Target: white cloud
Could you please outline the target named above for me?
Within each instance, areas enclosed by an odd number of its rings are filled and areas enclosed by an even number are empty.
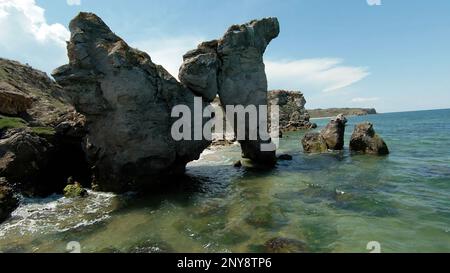
[[[1,57],[17,60],[31,65],[39,69],[49,72],[58,66],[67,62],[66,43],[70,36],[70,32],[62,25],[57,23],[53,24],[48,24],[45,16],[45,10],[37,5],[34,0],[0,0],[0,47]]]
[[[150,40],[140,41],[135,42],[130,44],[132,46],[148,53],[151,57],[153,62],[162,66],[171,73],[174,77],[178,78],[178,72],[180,67],[183,62],[182,56],[190,50],[197,48],[198,44],[206,40],[201,37],[187,36],[182,37],[169,37],[155,38]]]
[[[378,6],[382,5],[381,0],[367,0],[367,4],[371,6]]]
[[[71,6],[76,6],[74,5],[78,6],[81,5],[81,0],[67,0],[67,4]]]
[[[316,59],[308,59],[288,61],[266,61],[266,71],[270,87],[270,89],[286,89],[295,90],[304,89],[328,92],[335,91],[349,86],[360,81],[369,75],[368,68],[364,67],[355,67],[342,65],[343,60],[334,58],[318,58]]]
[[[381,99],[377,97],[365,98],[359,97],[357,98],[353,98],[351,101],[351,102],[356,103],[362,103],[378,101]]]

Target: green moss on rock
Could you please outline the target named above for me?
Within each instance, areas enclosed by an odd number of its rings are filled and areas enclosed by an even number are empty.
[[[0,130],[5,130],[9,129],[22,128],[26,127],[27,125],[26,121],[20,118],[0,116]]]
[[[64,196],[67,198],[73,198],[82,197],[86,197],[88,194],[87,190],[82,187],[79,183],[74,183],[76,184],[71,184],[66,186],[64,189]]]
[[[34,127],[30,129],[32,130],[32,132],[37,135],[42,136],[54,136],[56,133],[55,129],[50,127]]]

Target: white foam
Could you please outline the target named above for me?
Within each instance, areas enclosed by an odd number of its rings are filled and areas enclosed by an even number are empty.
[[[100,193],[89,191],[88,197],[83,199],[69,199],[59,195],[53,195],[47,198],[33,199],[27,198],[23,198],[21,205],[11,214],[11,218],[0,226],[0,236],[6,236],[9,234],[26,235],[30,235],[38,233],[56,233],[91,225],[107,220],[110,216],[112,210],[110,207],[116,195],[108,193]],[[93,219],[86,219],[87,215]]]

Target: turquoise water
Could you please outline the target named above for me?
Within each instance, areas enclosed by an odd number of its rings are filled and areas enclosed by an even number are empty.
[[[280,237],[294,243],[293,249],[310,252],[368,252],[367,244],[374,241],[379,243],[382,252],[450,252],[450,110],[431,111],[388,114],[350,118],[346,133],[346,147],[355,123],[366,121],[374,122],[376,131],[386,140],[392,154],[384,157],[358,155],[353,157],[346,148],[344,152],[319,155],[306,155],[301,152],[300,142],[303,132],[289,133],[282,139],[279,153],[289,153],[295,158],[291,161],[281,161],[274,170],[255,169],[250,166],[238,169],[231,166],[240,156],[239,146],[214,148],[205,152],[200,160],[188,165],[187,179],[152,195],[140,196],[131,194],[120,196],[91,192],[88,199],[70,200],[58,196],[37,200],[24,200],[24,204],[14,213],[11,219],[0,226],[0,252],[66,252],[67,242],[78,241],[82,252],[268,252],[267,241]],[[318,120],[319,127],[323,127],[329,120]]]

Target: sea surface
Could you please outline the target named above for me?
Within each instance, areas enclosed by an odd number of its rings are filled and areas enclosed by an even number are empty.
[[[273,250],[269,241],[275,239],[288,243],[290,251],[323,252],[370,252],[368,245],[382,252],[450,252],[450,110],[384,114],[349,118],[346,134],[346,151],[319,155],[303,155],[300,140],[305,132],[288,133],[281,141],[279,154],[287,153],[293,156],[293,161],[281,161],[274,170],[257,169],[250,166],[239,169],[232,167],[234,161],[241,159],[239,146],[208,149],[199,161],[189,163],[186,179],[157,193],[144,196],[133,194],[119,195],[91,192],[88,198],[70,200],[57,195],[44,199],[24,199],[22,204],[8,221],[0,225],[0,252],[66,252],[71,250],[85,252],[262,252]],[[391,151],[390,156],[351,155],[347,147],[354,124],[364,121],[373,122],[376,130],[386,141]],[[328,119],[316,120],[320,128],[326,125]]]

